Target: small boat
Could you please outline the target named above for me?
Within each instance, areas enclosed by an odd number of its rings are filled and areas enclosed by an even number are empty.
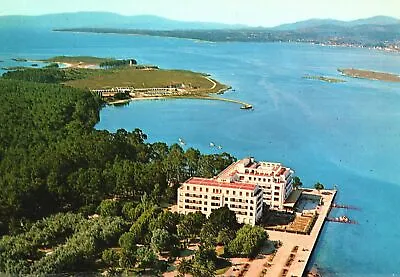
[[[212,147],[214,147],[216,145],[212,142],[210,142],[209,146]]]
[[[347,216],[342,216],[338,217],[332,218],[327,218],[327,221],[342,223],[355,224],[357,224],[357,222],[348,218]]]
[[[220,145],[218,147],[218,149],[222,150],[220,149],[224,148]]]
[[[35,63],[30,65],[33,67],[37,67],[39,65]]]
[[[243,105],[239,108],[242,109],[251,109],[254,107],[252,105],[246,104],[244,105]]]

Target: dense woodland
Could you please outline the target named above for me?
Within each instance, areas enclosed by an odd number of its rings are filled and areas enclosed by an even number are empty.
[[[147,136],[139,129],[129,131],[121,129],[114,133],[94,129],[103,103],[101,99],[87,91],[67,87],[48,80],[48,72],[55,69],[40,69],[7,74],[0,82],[0,204],[0,272],[15,274],[42,274],[91,271],[107,268],[109,273],[124,270],[150,269],[156,274],[166,269],[167,263],[158,259],[160,254],[167,253],[170,258],[177,256],[193,238],[201,241],[201,247],[192,260],[183,262],[180,272],[191,272],[196,276],[211,276],[219,262],[213,247],[216,243],[226,244],[226,255],[238,255],[251,256],[267,238],[262,229],[238,225],[234,213],[225,208],[218,209],[207,219],[201,214],[178,215],[167,211],[161,207],[176,200],[176,190],[180,183],[191,176],[211,177],[235,160],[228,153],[204,155],[197,150],[190,148],[185,151],[177,144],[169,146],[162,142],[146,143]],[[243,242],[247,237],[249,244]]]

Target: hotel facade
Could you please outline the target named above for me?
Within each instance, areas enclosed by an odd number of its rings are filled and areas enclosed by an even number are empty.
[[[270,209],[279,210],[283,210],[285,201],[293,190],[292,181],[293,172],[290,168],[284,167],[279,163],[263,162],[257,162],[252,158],[245,158],[232,164],[215,177],[210,179],[193,177],[187,180],[178,190],[178,212],[184,214],[200,211],[207,216],[211,215],[212,210],[225,206],[235,212],[239,223],[243,223],[255,225],[262,215],[263,202],[270,206]]]
[[[178,212],[185,214],[200,211],[208,217],[214,209],[226,206],[231,210],[235,212],[238,222],[248,224],[255,225],[262,215],[263,199],[263,191],[258,185],[234,182],[221,182],[215,179],[200,178],[192,177],[184,183],[182,185],[178,190]]]
[[[285,210],[285,202],[293,190],[293,178],[294,170],[284,166],[280,163],[270,162],[258,162],[253,159],[255,158],[250,157],[238,161],[230,165],[217,176],[217,179],[222,182],[228,182],[232,181],[237,182],[243,182],[258,185],[263,189],[264,195],[264,202],[273,210]]]

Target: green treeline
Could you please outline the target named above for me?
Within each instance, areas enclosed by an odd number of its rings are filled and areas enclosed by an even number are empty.
[[[132,65],[136,65],[137,63],[137,61],[133,59],[128,59],[126,60],[108,60],[100,63],[99,66],[103,68],[110,68],[126,66],[132,64]]]
[[[95,71],[90,69],[78,69],[74,68],[62,69],[58,68],[58,64],[51,64],[44,68],[21,68],[13,71],[9,71],[3,74],[3,79],[11,79],[15,80],[28,81],[42,83],[59,83],[78,79],[82,79],[90,75],[95,73]]]
[[[76,211],[93,212],[102,199],[116,196],[129,199],[138,199],[145,193],[157,195],[166,200],[173,200],[176,193],[176,186],[192,175],[211,177],[234,160],[229,154],[211,155],[202,155],[198,150],[192,149],[185,151],[177,144],[169,146],[164,143],[146,143],[146,136],[139,128],[132,131],[119,130],[115,133],[95,130],[93,126],[98,121],[99,111],[102,104],[100,99],[86,91],[61,86],[0,79],[0,190],[4,193],[0,194],[0,222],[2,233],[16,232],[21,224],[60,211]]]
[[[150,271],[152,276],[160,273],[184,250],[190,241],[199,240],[201,245],[192,261],[184,261],[179,272],[190,272],[195,276],[213,276],[215,269],[227,262],[216,255],[214,246],[218,243],[226,246],[226,255],[252,256],[268,237],[260,227],[239,226],[234,213],[225,207],[214,211],[207,220],[203,214],[180,215],[161,209],[164,204],[176,202],[177,186],[191,176],[212,177],[234,161],[233,157],[226,153],[206,155],[191,147],[185,151],[177,144],[169,146],[163,142],[146,143],[147,136],[139,129],[128,131],[121,129],[114,133],[94,129],[103,103],[101,99],[87,91],[41,81],[47,72],[54,69],[38,70],[38,77],[29,70],[10,72],[0,79],[0,213],[0,272],[18,275],[23,274],[43,275],[70,272],[97,272],[106,270],[110,273]],[[159,254],[166,255],[171,259],[167,262],[158,259]]]

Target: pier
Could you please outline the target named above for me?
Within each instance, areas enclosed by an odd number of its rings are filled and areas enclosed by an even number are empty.
[[[330,212],[331,206],[336,194],[337,190],[320,190],[322,191],[313,190],[309,192],[302,192],[305,194],[311,194],[321,196],[324,204],[317,208],[318,217],[309,235],[296,234],[292,233],[276,231],[268,231],[269,237],[270,240],[281,241],[283,245],[278,249],[270,267],[268,267],[264,276],[278,277],[283,276],[294,276],[301,277],[305,272],[308,262],[315,247],[324,224],[325,220]],[[260,276],[261,272],[253,276]]]

